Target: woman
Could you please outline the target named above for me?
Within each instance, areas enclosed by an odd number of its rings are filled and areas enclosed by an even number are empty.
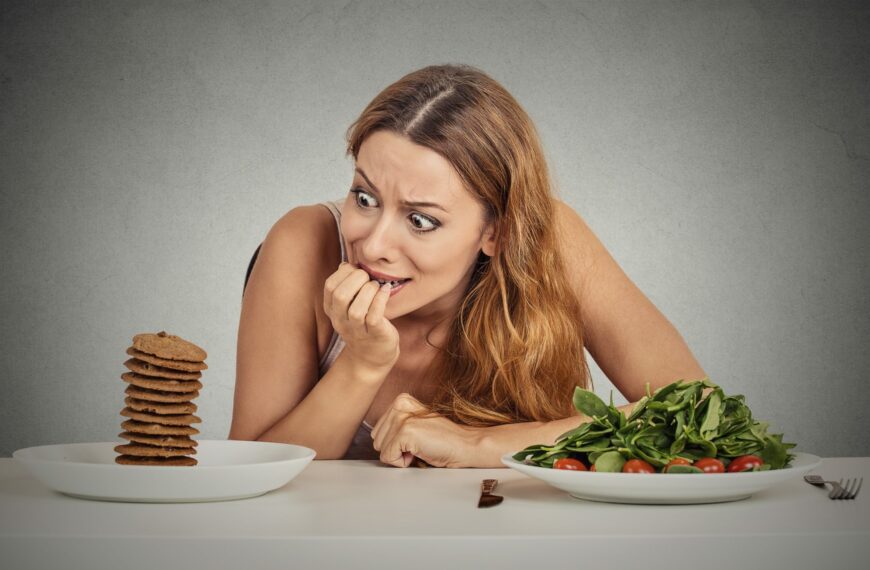
[[[243,300],[239,330],[235,398],[230,438],[293,443],[316,449],[318,459],[377,458],[390,465],[407,467],[416,456],[434,467],[502,467],[500,456],[535,443],[551,442],[583,421],[571,405],[574,386],[589,387],[590,377],[583,350],[585,346],[610,380],[632,402],[656,387],[678,380],[706,376],[677,331],[632,283],[577,214],[553,196],[540,141],[529,117],[503,86],[472,66],[430,66],[405,76],[376,97],[349,130],[347,151],[355,160],[354,178],[347,198],[293,209],[272,227],[253,261]]]

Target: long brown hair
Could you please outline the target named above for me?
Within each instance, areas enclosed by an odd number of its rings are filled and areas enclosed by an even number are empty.
[[[375,131],[391,131],[440,154],[456,169],[468,191],[485,207],[485,223],[494,222],[496,245],[491,259],[481,252],[460,309],[450,325],[446,343],[423,376],[425,382],[439,386],[431,411],[467,425],[486,426],[523,421],[548,421],[576,414],[571,401],[575,386],[588,387],[591,378],[584,353],[584,338],[579,302],[570,287],[556,240],[553,193],[543,152],[533,121],[504,87],[480,70],[468,65],[434,65],[410,73],[380,92],[348,129],[347,154],[357,159],[361,143]]]

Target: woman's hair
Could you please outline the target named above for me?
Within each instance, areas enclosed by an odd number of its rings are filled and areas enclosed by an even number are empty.
[[[485,223],[494,222],[496,245],[491,259],[481,252],[460,309],[451,324],[446,343],[421,380],[439,386],[430,410],[465,425],[486,426],[523,421],[548,421],[575,415],[572,398],[575,386],[588,387],[590,375],[584,352],[584,338],[579,302],[570,287],[555,235],[554,202],[546,163],[536,129],[528,115],[504,87],[483,72],[469,65],[433,65],[410,73],[380,92],[349,128],[347,154],[357,159],[362,142],[375,131],[390,131],[442,155],[458,173],[466,189],[485,208]]]

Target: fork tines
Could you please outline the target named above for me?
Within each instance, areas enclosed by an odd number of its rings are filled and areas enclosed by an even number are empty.
[[[831,499],[838,500],[838,499],[847,500],[855,499],[859,492],[864,478],[858,479],[846,479],[844,484],[843,478],[839,480],[840,486],[839,491],[833,490],[829,496]]]

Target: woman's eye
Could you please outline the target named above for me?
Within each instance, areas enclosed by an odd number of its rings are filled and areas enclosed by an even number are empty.
[[[437,221],[417,213],[411,213],[408,218],[411,222],[413,231],[417,233],[427,233],[436,230],[441,224]],[[357,207],[364,209],[369,209],[378,206],[377,201],[373,196],[361,188],[357,187],[350,191],[354,194]]]
[[[362,189],[358,188],[352,191],[355,195],[356,203],[360,206],[366,208],[378,205],[377,204],[377,201],[369,194]]]
[[[438,227],[435,223],[433,223],[430,219],[419,214],[414,213],[410,215],[410,219],[414,227],[415,231],[431,231]]]

